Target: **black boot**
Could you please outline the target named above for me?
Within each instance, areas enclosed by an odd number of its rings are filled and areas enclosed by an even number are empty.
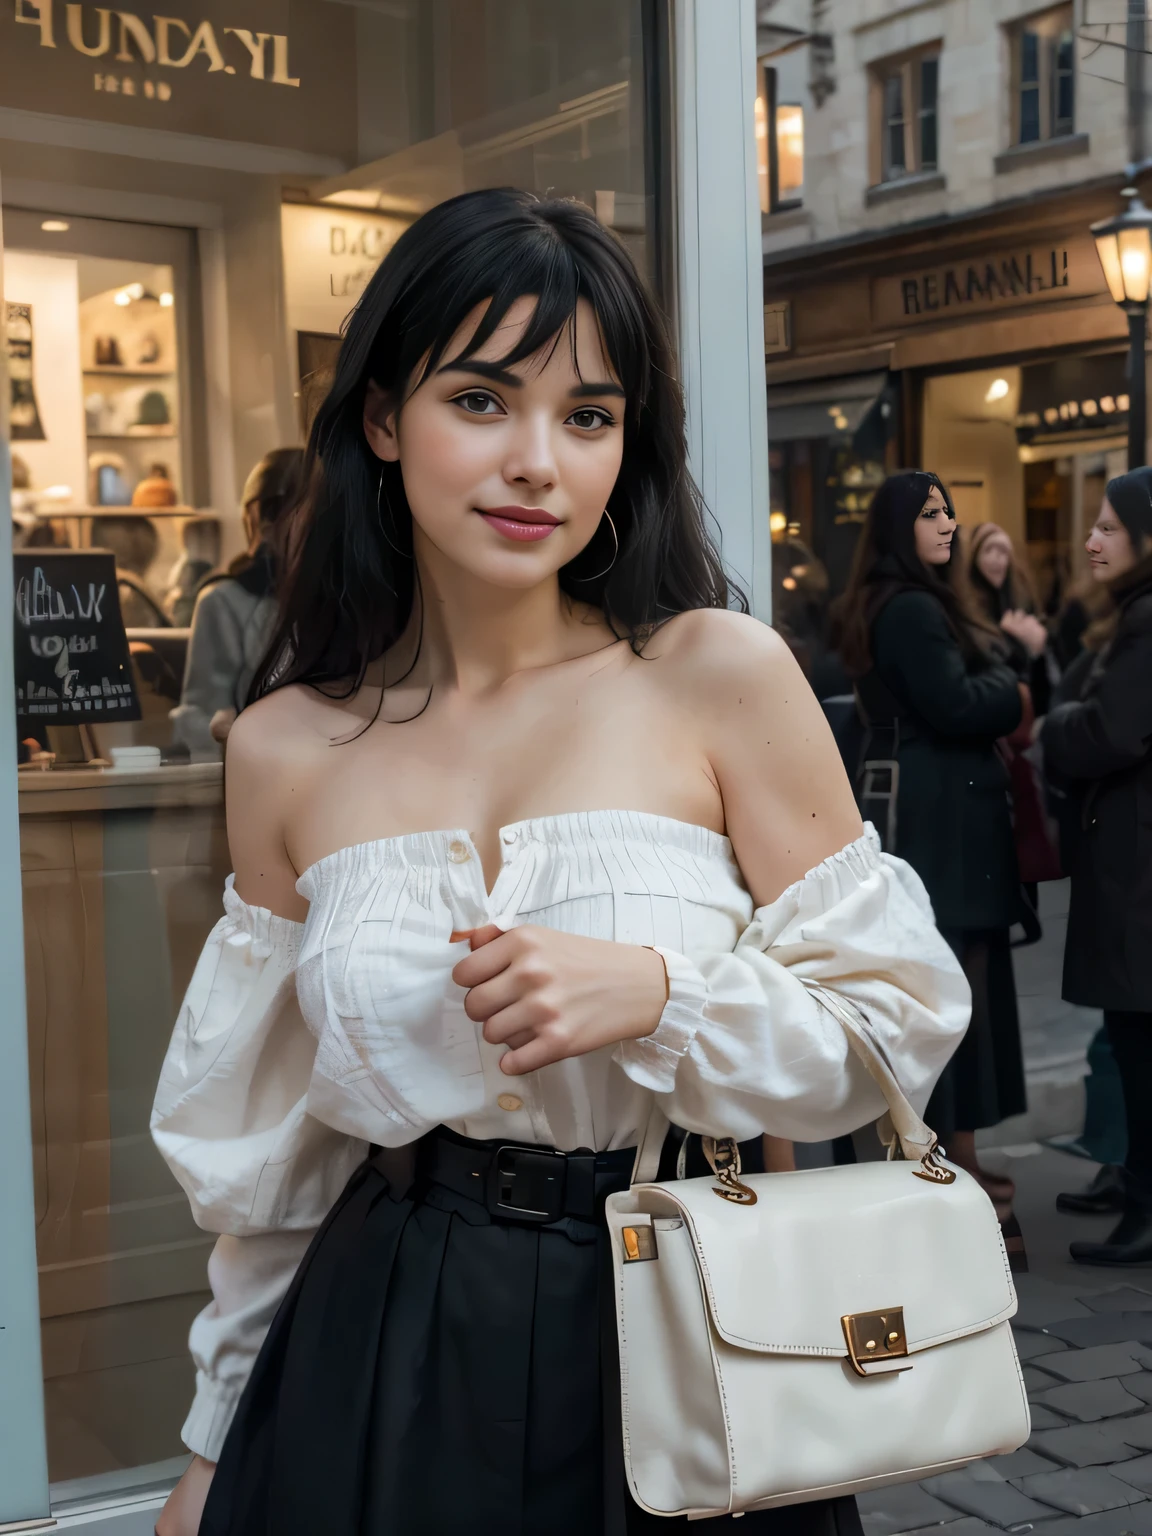
[[[1089,1184],[1080,1191],[1059,1193],[1056,1198],[1056,1209],[1060,1212],[1091,1215],[1118,1213],[1124,1211],[1125,1193],[1122,1167],[1104,1163]]]
[[[1130,1194],[1120,1221],[1105,1242],[1076,1241],[1070,1244],[1070,1254],[1074,1261],[1084,1264],[1106,1266],[1152,1266],[1152,1203],[1141,1192]]]

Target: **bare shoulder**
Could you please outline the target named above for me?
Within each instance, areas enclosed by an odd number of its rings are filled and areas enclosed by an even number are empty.
[[[861,834],[859,814],[824,713],[788,646],[772,629],[747,615],[719,610],[699,610],[677,616],[659,631],[650,650],[659,680],[701,726],[704,747],[723,798],[727,830],[746,880],[758,906],[774,900],[787,886]]]
[[[699,608],[676,616],[658,630],[643,653],[660,662],[666,681],[683,698],[690,698],[709,710],[727,708],[733,699],[741,699],[746,688],[754,688],[759,697],[787,707],[789,694],[798,701],[811,696],[802,673],[787,645],[771,627],[749,615],[729,610]]]

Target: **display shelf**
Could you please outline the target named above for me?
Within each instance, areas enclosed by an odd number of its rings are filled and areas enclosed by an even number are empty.
[[[203,517],[217,515],[210,509],[200,509],[184,505],[157,507],[136,507],[129,505],[106,504],[102,505],[46,510],[38,510],[35,514],[40,521],[50,522],[62,520],[109,516],[172,517]]]
[[[94,433],[90,432],[86,434],[89,441],[145,441],[172,440],[179,436],[178,432],[170,429],[140,429],[124,433]]]
[[[82,369],[83,377],[158,378],[175,378],[175,371],[168,367],[152,365],[142,365],[137,367],[121,366],[95,366]]]

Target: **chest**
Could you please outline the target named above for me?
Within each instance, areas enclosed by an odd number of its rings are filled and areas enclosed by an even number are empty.
[[[498,829],[529,818],[622,806],[723,830],[722,806],[694,723],[628,668],[620,675],[576,678],[546,687],[517,682],[484,699],[467,699],[450,692],[389,696],[381,717],[357,738],[328,748],[314,773],[290,833],[289,851],[297,868],[304,868],[336,847],[445,827],[468,828],[487,888],[491,889],[508,855]]]

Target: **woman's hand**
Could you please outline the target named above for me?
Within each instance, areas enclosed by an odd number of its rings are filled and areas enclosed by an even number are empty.
[[[197,1536],[207,1495],[215,1470],[215,1464],[195,1455],[191,1463],[170,1495],[156,1523],[156,1536]]]
[[[214,712],[209,723],[209,731],[214,740],[223,745],[226,741],[237,718],[237,711],[232,708],[223,708]]]
[[[1048,644],[1048,633],[1043,623],[1033,615],[1021,610],[1009,610],[1002,617],[1000,623],[1004,632],[1016,639],[1025,646],[1031,657],[1036,658],[1042,655]]]
[[[464,1009],[472,1020],[482,1024],[486,1041],[509,1047],[499,1063],[503,1072],[522,1075],[557,1061],[651,1034],[658,1024],[667,996],[667,977],[662,959],[654,950],[633,944],[587,938],[529,924],[506,931],[490,925],[469,932],[472,953],[454,967],[453,980],[468,991]]]

